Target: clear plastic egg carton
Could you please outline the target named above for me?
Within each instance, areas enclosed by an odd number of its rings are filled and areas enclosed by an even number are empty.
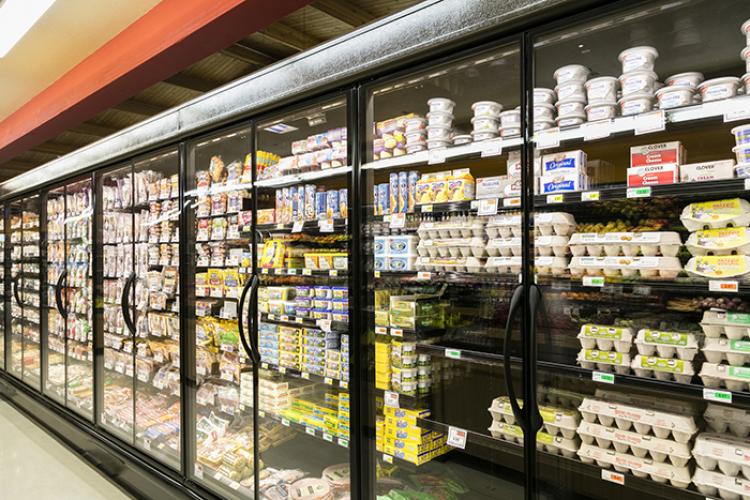
[[[737,198],[729,199],[695,203],[686,206],[681,213],[680,219],[687,230],[692,232],[707,229],[717,229],[729,227],[744,227],[750,225],[750,203],[743,199]]]
[[[631,328],[620,327],[605,325],[583,324],[577,337],[584,349],[597,349],[601,351],[610,351],[614,350],[620,353],[629,353],[632,345],[633,336]]]
[[[421,222],[417,229],[417,233],[421,239],[437,239],[483,237],[485,232],[484,229],[484,222],[478,218],[465,218],[450,219],[439,221],[429,221]]]
[[[568,274],[569,264],[569,259],[564,257],[554,257],[538,256],[534,258],[534,264],[536,272],[541,275],[563,276]]]
[[[691,233],[685,245],[692,255],[698,256],[709,255],[730,255],[734,254],[743,255],[750,255],[750,228],[744,227],[733,227],[729,228],[702,230]]]
[[[537,231],[541,236],[549,236],[553,235],[560,236],[569,236],[575,231],[576,223],[573,215],[561,212],[543,212],[534,214],[534,224]]]
[[[696,438],[692,452],[698,466],[708,471],[718,470],[731,477],[736,477],[741,474],[746,479],[750,479],[750,440],[725,434],[713,433],[701,433]]]
[[[417,271],[467,272],[472,273],[477,273],[481,272],[485,269],[483,260],[475,257],[419,257],[416,261],[415,266]]]
[[[611,427],[614,423],[620,430],[633,430],[643,436],[653,435],[660,439],[672,439],[679,443],[688,443],[692,437],[699,431],[693,416],[630,405],[622,403],[591,398],[585,398],[579,409],[583,420],[590,423],[598,422],[604,426]]]
[[[674,358],[675,356],[681,360],[692,361],[699,350],[697,335],[693,333],[662,331],[647,329],[640,329],[634,342],[637,348],[638,354],[645,356],[652,356],[657,355],[662,358]]]
[[[551,406],[540,405],[539,410],[542,417],[545,432],[552,436],[561,436],[566,439],[571,439],[575,438],[578,425],[581,417],[577,410],[567,409]],[[488,409],[495,421],[503,421],[508,424],[515,424],[516,422],[508,396],[501,396],[494,399],[491,406]],[[520,400],[518,404],[523,404]]]
[[[569,265],[571,276],[578,276],[589,275],[614,277],[618,276],[629,277],[675,279],[682,269],[679,258],[673,257],[577,257],[573,256]]]
[[[484,238],[478,237],[473,237],[471,238],[428,239],[421,239],[416,249],[419,256],[426,257],[467,257],[471,256],[478,257],[484,257],[486,254]]]
[[[750,433],[750,410],[715,404],[708,404],[703,416],[709,429],[716,433],[724,433],[728,432],[735,436],[742,438],[747,438]]]
[[[675,381],[681,383],[689,383],[695,374],[692,362],[679,359],[639,355],[635,356],[631,364],[631,368],[637,376],[653,378],[664,381]]]
[[[559,436],[553,436],[543,431],[537,432],[537,449],[545,451],[554,454],[559,454],[570,459],[575,456],[580,444],[579,440],[575,438],[569,439]],[[522,429],[518,426],[501,422],[495,420],[488,429],[493,437],[522,445],[524,440]]]
[[[521,215],[517,214],[502,214],[500,215],[492,216],[487,222],[485,229],[488,239],[500,238],[522,237]]]
[[[489,273],[500,274],[507,274],[511,273],[515,274],[520,273],[522,265],[522,257],[489,257],[485,264],[485,271]]]
[[[522,241],[521,237],[512,237],[510,238],[496,238],[488,240],[486,247],[486,252],[491,256],[502,256],[506,257],[515,256],[520,256],[522,249]]]
[[[717,338],[705,338],[702,350],[707,360],[711,363],[719,363],[725,360],[729,365],[740,366],[750,363],[750,340],[734,340],[722,337]]]
[[[644,256],[656,256],[675,257],[679,251],[682,243],[678,232],[612,232],[610,233],[574,233],[570,238],[570,250],[574,256],[589,256],[598,257],[604,255],[612,257],[623,256],[634,257],[640,254]]]
[[[662,439],[651,436],[643,436],[636,432],[623,430],[585,421],[580,423],[577,431],[583,442],[590,445],[595,442],[597,446],[603,449],[613,449],[620,453],[630,453],[639,458],[649,457],[658,462],[668,462],[677,467],[685,467],[692,456],[690,445],[686,443],[679,443],[670,439]]]
[[[685,271],[692,276],[710,279],[733,279],[743,282],[750,282],[750,257],[741,255],[713,256],[693,256],[685,266]]]
[[[732,391],[740,392],[749,390],[750,380],[750,368],[746,367],[704,362],[701,369],[699,376],[706,387],[713,388],[725,388]]]
[[[578,354],[577,361],[584,369],[597,370],[605,372],[614,372],[624,375],[630,373],[630,365],[631,359],[629,353],[622,353],[614,351],[606,351],[591,349],[582,349]]]
[[[750,314],[744,313],[737,313],[712,310],[708,310],[704,312],[700,325],[707,338],[716,338],[724,336],[732,340],[737,340],[745,338],[750,338]]]
[[[567,236],[536,236],[534,244],[535,255],[542,256],[548,256],[565,257],[570,254],[568,243],[570,238]]]
[[[718,471],[710,471],[697,467],[693,476],[692,481],[700,493],[704,495],[715,496],[717,495],[724,500],[750,500],[750,481],[740,478],[731,477]]]
[[[633,455],[600,448],[596,446],[582,443],[578,451],[578,455],[582,462],[589,464],[595,463],[602,468],[613,468],[620,473],[631,472],[634,476],[642,478],[650,477],[654,481],[660,483],[669,483],[673,486],[680,488],[687,488],[691,480],[690,472],[688,467],[677,467],[668,463],[661,463],[645,458],[639,458]]]
[[[576,410],[583,401],[584,395],[580,393],[556,388],[557,387],[541,386],[538,392],[538,403],[550,406],[555,406],[560,408]]]

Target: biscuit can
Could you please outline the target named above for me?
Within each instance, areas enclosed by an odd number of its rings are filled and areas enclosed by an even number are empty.
[[[275,189],[275,217],[274,222],[280,222],[282,218],[283,214],[284,207],[283,202],[283,193],[281,189]]]
[[[380,206],[379,210],[382,215],[390,214],[390,207],[389,184],[384,182],[383,184],[379,184],[378,189],[379,187],[378,199]]]
[[[389,176],[389,201],[390,213],[398,213],[399,209],[398,198],[399,194],[399,178],[398,173],[391,173]]]
[[[415,171],[408,172],[407,189],[407,212],[412,214],[415,210],[416,202],[416,184],[419,178],[419,173]]]
[[[341,218],[348,218],[348,190],[345,188],[339,190],[338,194],[339,202],[339,210]]]
[[[339,194],[337,190],[330,190],[326,192],[327,200],[327,208],[326,212],[327,214],[327,218],[340,218],[339,203]]]
[[[289,189],[289,194],[291,201],[291,220],[296,221],[300,213],[299,208],[299,200],[300,200],[297,186],[290,186]]]
[[[289,223],[291,219],[291,203],[290,192],[289,188],[282,188],[282,203],[283,207],[281,219],[276,223]]]
[[[325,219],[327,214],[327,196],[325,191],[317,191],[315,194],[315,218],[319,220]]]
[[[398,212],[405,213],[407,212],[408,204],[408,173],[405,171],[398,173],[399,184],[398,195]]]
[[[380,209],[379,200],[379,185],[375,184],[373,186],[373,214],[374,216],[378,216],[382,215],[382,214],[379,209]]]
[[[315,199],[316,185],[312,184],[304,185],[304,215],[303,219],[307,221],[314,220],[315,218]]]

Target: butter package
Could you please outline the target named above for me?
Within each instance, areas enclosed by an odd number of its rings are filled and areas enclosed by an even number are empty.
[[[410,256],[403,255],[405,256],[393,256],[387,257],[387,270],[392,271],[410,271],[415,269],[416,255]]]
[[[433,202],[438,203],[444,203],[450,201],[450,196],[448,186],[448,180],[451,174],[443,174],[441,175],[436,175],[435,179],[432,183],[432,188]]]
[[[680,141],[673,141],[671,142],[660,143],[654,144],[630,147],[630,167],[638,167],[652,165],[661,165],[665,164],[680,165],[684,163],[686,152]]]
[[[652,185],[671,184],[679,182],[679,167],[675,164],[664,164],[660,165],[655,165],[627,168],[627,183],[628,187],[648,186]]]
[[[588,178],[575,171],[563,173],[562,172],[552,175],[544,175],[540,178],[539,185],[540,194],[546,194],[562,192],[574,192],[584,190],[588,188]]]
[[[681,182],[699,182],[717,180],[730,179],[734,178],[734,167],[735,163],[733,159],[728,159],[709,162],[698,163],[683,165],[679,167]]]
[[[475,196],[476,199],[503,198],[505,188],[510,182],[507,176],[495,176],[491,177],[482,177],[476,179]]]
[[[586,166],[587,156],[585,152],[581,150],[570,151],[544,155],[542,158],[542,176],[561,173],[570,173],[585,174],[586,170]]]

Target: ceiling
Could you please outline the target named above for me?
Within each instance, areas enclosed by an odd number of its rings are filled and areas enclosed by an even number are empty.
[[[0,165],[0,182],[68,153],[165,110],[185,102],[215,88],[326,41],[343,35],[359,27],[418,3],[420,0],[316,0],[276,22],[259,32],[250,34],[238,42],[195,63],[169,78],[142,90],[132,97],[78,125]],[[45,29],[43,24],[58,4],[77,4],[83,11],[82,4],[88,5],[87,19],[97,18],[89,11],[96,10],[103,17],[115,17],[113,12],[119,8],[118,15],[128,11],[128,22],[121,21],[120,28],[112,28],[96,45],[81,53],[55,76],[50,77],[19,104],[26,101],[51,83],[59,76],[158,2],[157,0],[109,0],[105,2],[92,2],[88,0],[65,0],[56,3],[34,28]],[[19,59],[39,61],[47,57],[37,45],[36,52],[26,52],[23,58],[20,52],[33,49],[18,45]],[[60,39],[45,33],[47,51],[53,46],[55,54],[59,52]],[[91,9],[95,4],[107,4],[108,9]],[[137,14],[131,14],[137,5],[143,9]],[[55,32],[69,31],[69,25],[64,30],[59,25]],[[0,79],[0,92],[5,82]],[[5,63],[0,59],[0,71]],[[76,20],[78,32],[81,24]]]

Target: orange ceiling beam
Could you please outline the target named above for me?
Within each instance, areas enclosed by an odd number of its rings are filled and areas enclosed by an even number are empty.
[[[0,123],[0,163],[5,161],[81,123],[103,110],[114,106],[145,88],[170,76],[193,63],[270,24],[310,2],[305,0],[163,0],[153,8]],[[71,19],[70,30],[75,30],[75,20]]]

